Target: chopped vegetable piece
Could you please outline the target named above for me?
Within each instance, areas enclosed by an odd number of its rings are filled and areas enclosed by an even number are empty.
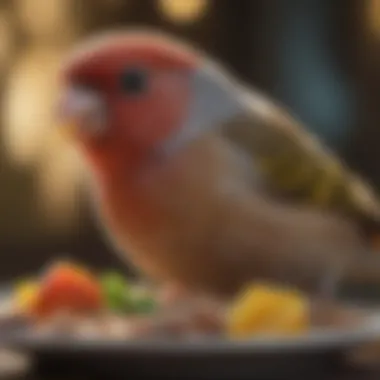
[[[118,313],[133,314],[144,314],[152,312],[155,308],[156,304],[152,296],[143,288],[136,286],[131,286],[126,279],[122,275],[115,272],[110,272],[103,275],[101,281],[105,300],[108,308],[113,311]]]
[[[153,297],[151,297],[148,295],[138,295],[140,294],[135,295],[131,293],[128,299],[129,309],[132,313],[139,314],[148,314],[153,312],[156,308],[156,302]]]
[[[39,290],[40,286],[39,286],[38,282],[31,280],[23,281],[16,286],[14,291],[15,295],[15,304],[18,310],[24,313],[30,313],[33,308],[35,304]]]
[[[99,310],[103,305],[103,299],[101,287],[96,278],[87,271],[70,263],[59,263],[49,269],[41,281],[41,286],[34,307],[34,313],[38,316],[45,316],[53,314],[60,311],[79,312],[87,312]]]
[[[126,296],[129,290],[129,286],[126,280],[123,276],[119,274],[114,272],[110,272],[103,275],[101,281],[103,293],[107,307],[113,311],[120,312],[124,312],[128,307],[128,302]]]
[[[237,300],[230,310],[227,320],[227,331],[228,335],[234,338],[247,338],[255,334],[297,334],[303,332],[309,328],[309,303],[306,297],[292,290],[282,289],[272,286],[258,284],[249,286]]]
[[[135,314],[149,314],[153,312],[156,308],[157,304],[152,292],[147,289],[147,288],[140,285],[134,285],[130,290],[126,296],[130,311]]]

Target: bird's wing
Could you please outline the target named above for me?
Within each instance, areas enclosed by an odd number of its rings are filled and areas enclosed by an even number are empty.
[[[370,185],[356,175],[335,155],[330,151],[285,110],[264,98],[252,98],[248,97],[243,100],[247,103],[246,112],[225,124],[223,130],[225,136],[248,155],[259,169],[264,180],[270,190],[278,196],[284,197],[299,204],[305,204],[337,211],[369,221],[380,221],[380,204]]]

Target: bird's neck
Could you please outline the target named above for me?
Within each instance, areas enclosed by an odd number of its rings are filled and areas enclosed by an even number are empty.
[[[102,154],[90,155],[87,156],[92,173],[100,208],[101,208],[114,219],[123,220],[123,223],[142,224],[146,225],[152,221],[156,221],[158,214],[151,195],[152,194],[151,187],[155,185],[148,180],[160,164],[160,160],[153,155],[138,149],[129,148],[123,147],[123,149],[112,149]]]
[[[99,184],[100,188],[112,186],[118,186],[127,182],[134,182],[143,171],[148,156],[148,152],[133,146],[118,145],[116,141],[112,145],[104,144],[99,147],[88,149],[84,147],[84,155],[93,174],[95,181]]]

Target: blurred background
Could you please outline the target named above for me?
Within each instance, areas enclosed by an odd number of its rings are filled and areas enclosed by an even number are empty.
[[[100,267],[120,264],[103,240],[96,226],[84,191],[78,158],[57,132],[52,111],[57,92],[56,73],[62,58],[72,45],[86,36],[108,28],[141,25],[155,27],[192,41],[223,62],[236,75],[285,104],[349,164],[380,189],[380,0],[95,0],[0,0],[0,272],[0,280],[37,270],[53,257],[70,257]]]

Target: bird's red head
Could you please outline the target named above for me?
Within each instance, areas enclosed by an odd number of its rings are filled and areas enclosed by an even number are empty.
[[[85,42],[69,56],[62,69],[63,94],[60,105],[60,111],[64,124],[72,128],[71,134],[93,164],[100,169],[109,170],[111,166],[121,160],[130,164],[137,163],[153,151],[156,146],[174,132],[183,121],[188,111],[190,91],[190,78],[197,66],[199,57],[196,53],[171,39],[154,33],[144,32],[126,32],[124,33],[111,33]]]

